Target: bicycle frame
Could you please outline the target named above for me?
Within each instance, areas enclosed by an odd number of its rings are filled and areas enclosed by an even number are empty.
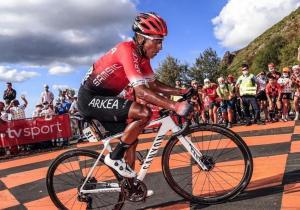
[[[156,124],[160,124],[160,128],[147,155],[139,172],[138,173],[137,180],[143,181],[151,164],[159,149],[165,136],[168,131],[172,131],[173,135],[175,135],[182,129],[177,126],[170,116],[166,116],[150,122],[147,126],[151,126]],[[80,193],[94,193],[115,192],[119,192],[121,191],[120,187],[115,187],[103,189],[83,190],[84,186],[87,182],[92,174],[94,169],[97,165],[105,150],[112,151],[110,144],[110,140],[121,137],[123,133],[118,134],[114,135],[102,140],[104,147],[93,166],[90,170],[83,184],[80,189]],[[202,161],[202,153],[196,148],[194,146],[189,137],[179,134],[177,137],[182,144],[186,149],[192,156],[195,161],[200,165],[203,170],[208,170],[204,163]]]

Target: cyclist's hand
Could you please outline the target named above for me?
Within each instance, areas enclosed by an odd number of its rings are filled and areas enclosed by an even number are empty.
[[[183,102],[176,102],[175,107],[175,111],[178,115],[182,116],[186,116],[191,112],[193,111],[193,106],[186,101],[181,101]]]

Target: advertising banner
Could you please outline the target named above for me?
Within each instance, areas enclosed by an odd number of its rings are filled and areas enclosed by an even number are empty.
[[[60,138],[69,138],[72,134],[70,124],[70,119],[68,113],[63,115],[56,115],[49,118],[41,117],[29,119],[17,120],[10,121],[6,123],[0,123],[0,147],[5,147],[17,145],[28,144]]]

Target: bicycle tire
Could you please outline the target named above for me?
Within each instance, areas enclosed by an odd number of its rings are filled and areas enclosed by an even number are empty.
[[[188,161],[184,163],[182,154],[186,155],[186,153],[181,153],[186,149],[179,150],[180,146],[180,142],[176,136],[172,136],[163,151],[162,164],[163,173],[166,180],[170,187],[178,194],[184,198],[192,202],[202,204],[215,204],[225,202],[232,199],[245,189],[251,180],[253,169],[253,162],[251,152],[246,144],[239,135],[232,131],[221,126],[208,124],[200,124],[200,125],[188,128],[190,129],[183,134],[185,136],[198,132],[207,133],[211,132],[216,134],[210,136],[210,140],[207,141],[209,135],[204,137],[202,135],[201,143],[203,147],[202,150],[198,148],[203,154],[211,157],[209,154],[213,152],[217,155],[216,160],[212,157],[212,161],[217,161],[222,153],[218,152],[218,148],[208,148],[204,149],[205,145],[210,145],[218,146],[222,139],[216,140],[212,138],[221,135],[227,137],[222,141],[227,141],[231,142],[231,148],[224,148],[228,152],[223,153],[228,155],[230,150],[236,149],[241,152],[241,157],[237,158],[235,157],[231,159],[225,156],[220,163],[216,162],[214,167],[211,172],[206,172],[200,169],[198,165],[196,164],[199,169],[197,180],[193,175],[187,178],[192,180],[177,180],[177,176],[183,175],[185,170],[187,175],[191,169],[191,173],[196,170],[192,163],[189,170],[187,165]],[[226,168],[226,164],[236,163],[235,162],[245,166],[241,172],[232,172],[240,175],[240,179],[235,187],[229,190],[224,189],[227,181],[226,179],[220,181],[224,183],[219,183],[217,191],[212,185],[213,190],[218,194],[218,189],[221,194],[212,197],[210,193],[205,193],[202,195],[193,195],[199,193],[200,189],[197,188],[207,188],[206,180],[211,181],[207,177],[212,176],[212,180],[220,179],[218,173],[223,173],[221,166]],[[201,173],[209,173],[201,180],[205,179],[203,185],[198,185],[197,182]],[[214,175],[216,176],[211,175],[217,164],[220,171],[216,171]],[[190,183],[184,187],[180,186],[182,181]],[[195,146],[196,143],[199,148],[199,137],[195,142],[191,139]],[[182,162],[182,166],[180,166],[178,170],[178,163]],[[174,170],[171,166],[174,165]],[[207,185],[210,189],[210,184]],[[174,159],[178,157],[181,159]],[[196,180],[195,184],[192,183]],[[177,161],[177,164],[173,163]],[[228,168],[231,165],[227,165]],[[190,159],[192,159],[191,155]]]
[[[73,209],[74,204],[81,209],[81,207],[87,205],[87,203],[82,201],[78,201],[78,190],[84,179],[85,179],[84,174],[87,175],[89,167],[92,167],[99,155],[100,154],[92,150],[80,149],[74,149],[61,154],[53,161],[48,170],[46,178],[46,182],[48,193],[52,201],[58,209]],[[99,200],[95,204],[94,199],[97,199],[104,194],[90,194],[90,196],[93,200],[94,204],[86,209],[112,209],[117,210],[122,208],[124,202],[124,198],[122,193],[114,192],[118,198],[117,202],[110,205],[107,200],[112,199],[113,193],[107,193],[106,197],[110,197],[107,199],[101,198],[102,202],[106,203],[102,205]],[[112,182],[120,182],[122,178],[114,171],[104,164],[104,159],[105,158],[101,157],[99,162],[92,174],[98,184],[99,178],[96,174],[100,171],[104,180],[108,180],[107,183]],[[59,196],[73,191],[73,199],[74,199],[72,207],[66,205],[69,201],[64,203],[62,199],[67,200],[64,198],[59,198]],[[56,180],[61,181],[65,181],[64,185],[59,184],[57,189],[54,182]],[[71,184],[70,183],[75,180],[76,182],[74,185],[75,189],[69,189]],[[96,183],[90,183],[84,186],[95,186]],[[66,182],[65,178],[72,178],[71,181]],[[72,177],[77,174],[82,175],[82,177]],[[64,165],[64,161],[65,162],[69,163],[68,167]],[[76,164],[76,160],[78,160],[78,165]],[[84,156],[86,159],[83,160]],[[103,166],[105,168],[100,168]],[[79,166],[79,168],[75,166]]]

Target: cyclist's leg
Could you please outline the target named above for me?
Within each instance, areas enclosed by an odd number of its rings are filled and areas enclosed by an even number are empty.
[[[136,151],[136,150],[138,143],[138,138],[128,149],[125,153],[124,156],[125,161],[126,161],[133,170],[135,169]]]
[[[117,170],[120,174],[124,176],[131,177],[135,176],[135,172],[126,164],[124,166],[124,162],[122,160],[126,151],[128,156],[131,163],[135,161],[135,148],[128,151],[127,150],[134,144],[138,136],[147,124],[151,116],[151,110],[147,107],[143,105],[133,102],[129,110],[128,118],[135,120],[127,125],[124,132],[123,136],[121,137],[121,141],[116,147],[110,155],[105,158],[105,163]],[[126,171],[123,173],[121,172]]]

